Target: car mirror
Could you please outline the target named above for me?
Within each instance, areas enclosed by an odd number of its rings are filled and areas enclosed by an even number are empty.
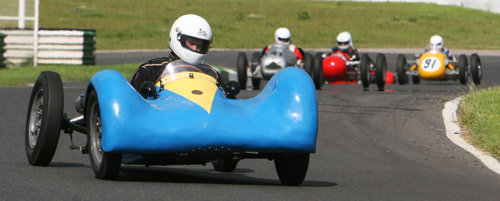
[[[240,84],[236,81],[230,81],[227,85],[227,96],[232,99],[235,99],[236,95],[238,95],[240,91]]]
[[[140,92],[142,96],[146,99],[149,97],[151,97],[155,99],[158,97],[158,93],[156,92],[156,88],[153,82],[149,81],[145,81],[141,86]]]

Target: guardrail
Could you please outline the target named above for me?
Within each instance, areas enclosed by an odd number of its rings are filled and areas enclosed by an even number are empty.
[[[95,30],[54,30],[42,29],[39,30],[38,47],[38,64],[61,64],[84,65],[95,65],[95,57],[94,53],[96,49],[95,46],[96,43],[95,38],[96,34]],[[34,39],[33,34],[33,30],[7,29],[0,29],[0,31],[7,35],[5,38],[5,47],[6,51],[4,55],[8,63],[17,64],[17,65],[30,62],[34,55],[33,46]]]
[[[5,47],[4,38],[5,40],[6,35],[2,33],[0,33],[0,68],[6,67],[6,62],[5,64],[6,58],[4,56],[5,51],[6,51],[4,47]]]

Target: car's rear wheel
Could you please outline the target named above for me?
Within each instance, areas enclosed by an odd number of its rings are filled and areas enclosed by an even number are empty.
[[[92,168],[95,174],[96,178],[101,179],[114,179],[118,177],[122,159],[122,155],[120,154],[107,152],[103,150],[101,145],[103,125],[102,123],[98,97],[94,89],[90,89],[88,96],[86,108],[86,115],[85,119],[87,124],[87,141],[90,160]]]
[[[231,172],[235,170],[238,163],[238,161],[237,160],[229,159],[218,159],[212,161],[212,164],[215,170],[219,172]]]
[[[324,82],[323,73],[323,60],[322,55],[321,53],[317,53],[314,58],[313,65],[313,69],[311,73],[311,76],[315,85],[316,89],[320,90]]]
[[[398,79],[398,83],[401,85],[407,84],[408,82],[407,68],[407,61],[404,55],[403,54],[399,54],[397,58],[396,69]]]
[[[361,55],[360,64],[360,76],[363,88],[365,88],[365,89],[369,87],[370,73],[369,68],[370,62],[371,62],[369,57],[368,54],[363,54]]]
[[[383,91],[385,86],[386,79],[387,63],[385,55],[381,53],[379,53],[376,58],[375,69],[376,80],[377,86],[379,91]]]
[[[460,83],[464,85],[467,84],[468,80],[468,64],[467,57],[464,55],[460,55],[458,59],[459,77],[459,79]]]
[[[311,54],[307,53],[304,56],[304,60],[303,67],[306,72],[310,75],[312,74],[312,70],[314,65],[314,58]]]
[[[309,161],[309,153],[281,153],[276,155],[276,157],[274,160],[276,170],[279,178],[283,185],[288,185],[295,186],[301,184],[305,178],[307,172]]]
[[[470,56],[470,66],[471,76],[473,81],[475,85],[479,85],[481,82],[482,77],[482,73],[481,62],[479,57],[478,54],[475,53]]]
[[[252,73],[255,72],[256,67],[260,64],[260,60],[261,56],[259,52],[254,52],[252,56],[251,65],[251,71]],[[253,75],[251,79],[252,81],[252,85],[254,90],[259,90],[261,81],[261,78],[253,77]]]
[[[54,72],[45,71],[40,74],[35,83],[30,98],[25,130],[25,149],[29,163],[32,165],[43,166],[47,166],[51,161],[55,153],[58,144],[60,133],[63,109],[63,87],[60,75]]]
[[[241,52],[240,52],[237,57],[237,75],[239,84],[241,89],[246,89],[247,79],[247,72],[248,62],[245,53]]]

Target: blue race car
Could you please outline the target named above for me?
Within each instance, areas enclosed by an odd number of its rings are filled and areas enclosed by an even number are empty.
[[[121,73],[114,70],[104,70],[97,73],[92,77],[80,104],[75,102],[76,110],[84,115],[70,119],[63,112],[63,91],[61,77],[55,72],[42,72],[36,81],[30,99],[25,136],[25,146],[28,159],[31,165],[45,166],[49,164],[55,152],[61,129],[72,136],[73,130],[87,135],[87,145],[82,147],[75,146],[72,139],[72,148],[89,154],[92,167],[97,178],[102,179],[113,179],[118,177],[120,166],[130,164],[154,165],[203,164],[211,162],[216,171],[232,172],[240,159],[259,158],[273,160],[280,180],[284,185],[298,185],[303,182],[308,168],[309,154],[315,152],[317,131],[317,103],[314,83],[306,72],[296,67],[285,68],[274,75],[260,94],[250,99],[230,99],[239,92],[239,84],[231,81],[226,88],[216,81],[219,74],[206,64],[194,66],[179,60],[171,63],[166,67],[157,83],[152,84],[147,95],[143,95],[134,89]]]

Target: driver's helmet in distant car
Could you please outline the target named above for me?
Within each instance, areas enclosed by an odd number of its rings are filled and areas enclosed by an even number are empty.
[[[288,45],[290,44],[291,33],[287,28],[281,27],[282,28],[278,28],[275,32],[275,39],[277,43]]]
[[[352,46],[352,38],[350,33],[346,31],[339,33],[337,37],[337,41],[338,47],[340,50],[345,50],[350,49],[348,48]]]
[[[429,44],[430,49],[436,49],[440,50],[443,49],[444,42],[442,37],[438,35],[435,35],[430,38],[430,46]]]
[[[212,41],[212,31],[210,26],[207,21],[203,18],[199,16],[192,14],[188,14],[180,17],[174,22],[170,31],[169,40],[169,45],[171,50],[181,59],[190,64],[195,65],[200,64],[204,56],[208,53],[211,41]]]

